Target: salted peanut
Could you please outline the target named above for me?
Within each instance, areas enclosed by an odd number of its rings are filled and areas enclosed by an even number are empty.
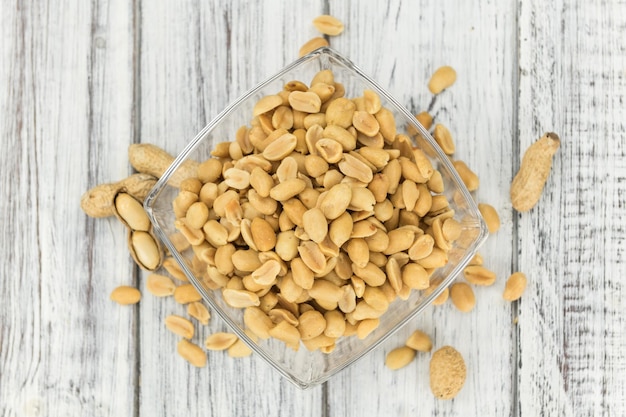
[[[293,313],[288,310],[280,308],[274,308],[268,312],[268,316],[269,316],[273,323],[277,324],[283,321],[287,321],[290,324],[297,327],[299,323],[299,321]]]
[[[385,312],[389,306],[389,302],[385,294],[380,287],[376,287],[366,286],[363,295],[363,300],[370,306],[376,310]]]
[[[472,266],[476,265],[478,266],[482,266],[484,262],[482,255],[478,253],[476,253],[469,262],[468,265],[468,266]]]
[[[298,178],[293,178],[274,186],[270,192],[270,197],[278,201],[283,202],[297,195],[301,192],[306,188],[306,182]]]
[[[379,326],[380,322],[379,318],[370,318],[361,320],[357,326],[357,331],[356,333],[358,338],[362,340],[364,339]]]
[[[376,204],[373,209],[375,218],[380,221],[385,222],[391,219],[394,213],[394,208],[392,203],[388,200],[384,200]]]
[[[199,199],[198,195],[189,191],[181,191],[172,202],[172,205],[174,213],[177,218],[180,218],[185,216],[188,208]]]
[[[295,235],[294,231],[290,230],[286,230],[288,231],[281,232],[277,235],[277,239],[275,247],[275,251],[282,260],[288,262],[294,259],[298,254],[297,248],[299,243],[299,239]]]
[[[435,193],[443,193],[445,188],[444,186],[443,179],[441,174],[438,170],[434,170],[432,175],[428,181],[427,186],[429,190]]]
[[[371,182],[373,178],[373,174],[371,169],[365,164],[350,154],[344,154],[342,161],[337,164],[341,172],[345,175],[356,179],[365,183]]]
[[[422,150],[416,147],[413,151],[413,156],[415,160],[415,164],[416,164],[421,175],[429,181],[435,171],[430,160]]]
[[[224,182],[230,187],[241,190],[248,188],[250,184],[250,175],[247,171],[235,168],[229,168],[224,173]]]
[[[178,280],[187,282],[188,281],[187,277],[173,257],[169,257],[164,260],[162,265],[165,270],[171,275]]]
[[[313,286],[314,280],[314,274],[302,260],[301,258],[293,258],[290,264],[293,279],[296,284],[304,289],[309,290]]]
[[[147,232],[150,228],[151,223],[141,203],[136,198],[125,192],[119,192],[114,199],[115,211],[118,216],[126,226],[133,230],[145,231]]]
[[[437,247],[434,247],[429,255],[423,258],[416,260],[416,262],[426,269],[434,268],[438,268],[444,266],[448,261],[448,254],[444,251]]]
[[[218,196],[219,191],[217,184],[213,183],[207,183],[202,186],[199,196],[199,201],[201,201],[207,205],[207,207],[212,208],[215,200]]]
[[[456,71],[452,67],[448,66],[442,66],[437,69],[433,74],[430,79],[428,86],[429,90],[434,94],[438,94],[444,90],[452,85],[456,80]]]
[[[393,370],[397,370],[402,368],[406,366],[412,362],[416,355],[416,351],[406,346],[404,346],[394,349],[388,353],[385,360],[385,364],[389,369]]]
[[[196,367],[205,367],[207,358],[206,354],[200,347],[193,343],[185,339],[179,341],[177,347],[177,351],[179,355],[192,365]]]
[[[353,115],[352,123],[355,128],[360,132],[367,136],[372,137],[376,135],[380,131],[380,126],[375,116],[371,114],[366,111],[355,111]]]
[[[426,352],[430,352],[432,349],[432,342],[429,336],[425,333],[419,330],[415,330],[409,337],[406,342],[406,346],[416,351]]]
[[[389,245],[390,240],[388,235],[384,231],[379,229],[371,236],[364,238],[370,252],[384,252]]]
[[[316,146],[317,142],[323,138],[323,132],[324,128],[319,125],[313,125],[306,130],[305,137],[305,142],[307,149],[308,153],[312,155],[318,155],[318,150]]]
[[[235,246],[231,244],[227,244],[217,248],[215,256],[215,265],[218,271],[223,274],[227,275],[233,272],[234,268],[232,257],[236,250]]]
[[[353,312],[356,307],[356,294],[353,287],[350,285],[346,285],[341,287],[342,295],[338,302],[338,308],[344,313],[348,313]]]
[[[347,130],[340,126],[336,125],[328,125],[323,129],[322,133],[322,137],[325,138],[332,139],[337,142],[341,145],[343,151],[350,151],[356,148],[356,138]]]
[[[422,175],[416,164],[407,157],[401,156],[399,160],[401,167],[402,172],[402,176],[406,179],[413,181],[420,184],[427,183],[428,179]]]
[[[339,248],[340,247],[349,240],[352,233],[353,226],[353,222],[350,214],[344,211],[341,215],[331,222],[329,230],[328,235],[332,242],[336,244]],[[331,207],[329,211],[331,215],[335,214]]]
[[[300,333],[296,327],[290,324],[286,321],[283,321],[278,324],[269,330],[269,335],[275,338],[284,342],[289,347],[298,351],[300,338]]]
[[[250,272],[254,271],[259,268],[263,264],[259,258],[259,253],[252,249],[247,250],[237,250],[233,253],[227,252],[234,269],[245,272]],[[218,252],[220,249],[218,247]]]
[[[291,108],[285,105],[280,105],[282,106],[277,107],[272,116],[272,126],[276,129],[282,128],[288,130],[293,127],[293,114]]]
[[[411,211],[414,209],[420,193],[415,182],[409,180],[405,180],[402,184],[401,190],[402,192],[402,197],[406,210]]]
[[[300,81],[296,80],[292,80],[292,81],[287,82],[283,87],[284,90],[289,92],[294,91],[301,91],[305,92],[308,90],[308,86],[304,83]]]
[[[307,187],[297,196],[307,209],[317,207],[317,202],[321,192],[315,189]]]
[[[325,328],[323,332],[327,337],[337,338],[344,335],[346,327],[346,322],[344,316],[341,312],[336,310],[324,312],[324,318],[326,322]]]
[[[187,308],[187,312],[190,316],[194,318],[204,325],[208,325],[211,316],[206,306],[201,302],[193,302],[188,304]]]
[[[332,101],[326,110],[326,121],[328,125],[336,125],[346,129],[352,125],[352,118],[356,108],[355,104],[349,99],[341,97]]]
[[[343,290],[339,287],[331,282],[324,279],[316,279],[308,292],[309,296],[314,299],[318,301],[325,301],[333,303],[337,303],[341,298],[343,294]]]
[[[390,158],[389,153],[384,150],[368,146],[364,146],[359,149],[359,154],[375,167],[378,170],[384,168],[388,163]]]
[[[206,339],[204,344],[207,350],[218,351],[226,350],[235,343],[238,339],[236,335],[231,333],[223,332],[219,332],[210,335]]]
[[[275,140],[266,147],[263,152],[263,156],[269,161],[277,161],[282,160],[290,154],[295,148],[297,144],[297,139],[295,135],[288,133],[282,135]]]
[[[474,293],[472,289],[468,284],[464,283],[456,283],[450,286],[450,297],[453,303],[457,309],[463,312],[467,312],[471,311],[474,307],[476,302]]]
[[[305,167],[307,172],[309,176],[313,177],[317,177],[323,174],[328,171],[329,165],[326,160],[321,157],[317,155],[307,155],[305,158]]]
[[[277,95],[270,95],[262,98],[255,104],[253,111],[253,116],[258,116],[261,114],[265,113],[278,107],[282,104],[282,98]]]
[[[426,258],[431,254],[435,243],[434,239],[431,235],[425,234],[416,238],[412,246],[408,249],[408,254],[411,260],[415,261]]]
[[[231,159],[237,160],[242,159],[244,155],[242,150],[239,144],[235,141],[229,143],[229,155]]]
[[[382,150],[385,144],[384,138],[380,132],[375,135],[376,136],[370,137],[358,132],[353,126],[347,129],[352,130],[357,134],[356,138],[358,143],[364,147],[368,147]]]
[[[272,227],[266,220],[260,218],[256,218],[252,220],[250,229],[255,245],[259,251],[267,251],[271,250],[275,247],[276,241],[276,235]]]
[[[269,330],[275,325],[264,311],[257,307],[247,307],[244,312],[244,316],[243,316],[245,325],[257,336],[262,339],[267,339],[270,337]]]
[[[459,238],[462,232],[462,227],[459,222],[452,218],[449,218],[442,221],[442,230],[443,236],[447,241],[452,242]]]
[[[362,220],[354,223],[352,230],[351,238],[365,238],[374,235],[378,229],[373,223],[368,220]]]
[[[203,184],[209,183],[213,183],[222,176],[222,163],[219,159],[215,158],[209,158],[198,166],[197,175],[198,173],[198,178]]]
[[[310,85],[313,86],[319,83],[323,83],[331,85],[334,85],[334,75],[331,69],[326,69],[317,72],[311,81]]]
[[[387,180],[388,188],[387,192],[390,194],[394,194],[396,192],[399,185],[402,174],[402,168],[399,160],[393,159],[386,165],[382,172],[386,176]]]
[[[174,292],[173,296],[175,301],[180,304],[187,304],[193,302],[199,301],[203,298],[201,296],[192,284],[184,284],[177,287]]]
[[[207,221],[209,217],[209,209],[205,203],[201,202],[195,202],[188,208],[185,219],[188,226],[193,229],[201,229]]]
[[[230,142],[224,141],[226,142],[221,142],[216,144],[210,152],[211,156],[218,158],[229,158],[230,156],[229,152],[230,148]]]
[[[316,37],[309,40],[303,45],[300,48],[298,52],[298,57],[302,57],[318,49],[328,45],[328,41],[320,36],[316,36]]]
[[[427,111],[423,111],[421,112],[415,116],[418,121],[426,130],[430,130],[431,126],[432,126],[433,118]]]
[[[383,137],[386,142],[391,143],[393,142],[396,136],[396,126],[395,119],[392,112],[383,107],[374,115],[379,125],[379,130]]]
[[[433,237],[435,241],[435,245],[439,248],[446,252],[447,252],[451,249],[451,245],[449,241],[443,236],[442,221],[440,218],[436,218],[433,222],[429,230]]]
[[[168,277],[163,275],[155,274],[150,274],[147,279],[146,286],[149,292],[155,296],[160,297],[164,297],[168,296],[173,295],[175,290],[176,286],[172,280]]]
[[[412,289],[416,289],[421,290],[426,289],[430,286],[429,275],[423,267],[418,264],[414,263],[409,263],[402,268],[402,280],[404,284],[408,287]]]
[[[315,310],[307,311],[300,315],[298,329],[302,340],[308,340],[313,338],[323,333],[326,326],[326,321],[321,313]]]
[[[361,268],[365,268],[369,262],[369,248],[366,241],[361,238],[354,238],[347,242],[346,251],[351,261],[359,267]]]
[[[249,140],[248,133],[248,127],[244,125],[237,130],[236,134],[236,138],[235,140],[244,155],[247,155],[253,152],[254,149],[252,145]]]
[[[508,301],[515,301],[519,299],[522,295],[527,285],[527,280],[526,275],[520,272],[516,272],[510,276],[507,280],[503,294],[503,298]]]
[[[182,337],[186,339],[191,339],[194,334],[194,327],[192,323],[188,320],[182,317],[175,315],[170,315],[165,318],[165,327],[173,333]]]
[[[307,241],[309,242],[302,242],[298,247],[298,251],[302,260],[309,269],[315,273],[323,272],[326,267],[326,260],[324,256],[320,250],[318,245],[313,242]]]
[[[288,218],[296,225],[303,228],[303,223],[302,219],[304,214],[307,210],[300,200],[296,199],[290,199],[282,203],[283,207],[283,211],[287,213]]]
[[[375,92],[371,90],[364,90],[363,97],[363,105],[366,112],[373,115],[377,113],[381,108],[381,101],[379,95]]]
[[[303,221],[304,229],[312,241],[318,243],[322,242],[326,236],[328,232],[328,225],[327,220],[323,213],[321,209],[317,208],[313,208],[306,211],[303,216]]]
[[[323,334],[321,334],[311,339],[302,341],[305,346],[309,351],[313,351],[327,347],[332,346],[335,342],[335,338],[329,337]]]
[[[496,274],[482,266],[474,265],[472,266],[468,266],[463,270],[463,274],[466,280],[471,283],[475,285],[484,286],[489,286],[495,283],[496,278]]]
[[[336,219],[345,212],[349,205],[352,197],[351,187],[346,184],[337,184],[331,188],[323,201],[319,207],[327,219],[332,220]]]
[[[322,138],[315,143],[316,153],[320,155],[325,160],[329,163],[336,163],[340,161],[343,155],[343,149],[341,144],[334,140],[326,138]]]
[[[277,201],[270,197],[263,197],[258,194],[255,189],[249,189],[247,195],[249,202],[255,210],[265,215],[270,216],[277,212],[276,211],[278,207]]]
[[[450,132],[444,125],[440,124],[436,124],[433,132],[433,136],[436,141],[443,151],[448,155],[454,154],[455,150],[455,146],[454,141]]]
[[[251,355],[253,351],[241,340],[237,338],[237,341],[227,349],[229,357],[234,358],[240,358],[247,357]]]
[[[155,238],[150,233],[142,231],[133,231],[129,231],[128,244],[131,255],[137,264],[139,266],[143,269],[150,271],[156,270],[161,264],[163,255],[160,247]]]
[[[388,282],[396,293],[398,293],[402,287],[403,283],[402,278],[401,268],[396,258],[390,257],[385,267]]]
[[[232,307],[237,308],[243,308],[253,306],[258,306],[260,303],[258,295],[252,292],[246,290],[226,288],[222,290],[222,295],[226,303]]]
[[[277,261],[273,260],[269,260],[264,263],[251,274],[252,279],[255,283],[259,285],[264,286],[272,285],[275,281],[281,269],[281,265]]]
[[[444,346],[433,354],[430,364],[430,388],[436,398],[441,399],[453,399],[463,387],[466,377],[466,366],[462,356],[457,350],[450,346]]]
[[[355,264],[352,264],[352,268],[355,275],[363,280],[368,285],[376,287],[381,285],[386,281],[386,276],[384,272],[377,266],[371,262],[369,262],[366,267],[362,268]]]
[[[489,233],[493,234],[499,230],[500,226],[500,219],[498,214],[494,207],[488,204],[484,203],[479,203],[478,207],[481,214],[485,220]]]
[[[463,161],[459,160],[454,160],[453,164],[458,173],[466,187],[467,187],[469,191],[474,191],[478,189],[479,185],[479,178]]]
[[[444,211],[449,210],[449,203],[447,199],[444,195],[434,195],[436,196],[432,196],[431,209],[430,207],[429,214],[438,214]]]
[[[119,286],[112,291],[110,295],[110,299],[115,302],[122,305],[130,305],[135,304],[139,302],[141,298],[141,294],[138,289],[130,286]]]
[[[391,231],[388,234],[389,240],[389,244],[387,248],[383,253],[386,255],[391,255],[398,252],[404,251],[408,249],[413,245],[415,238],[415,232],[410,226],[404,226]]]
[[[308,91],[314,93],[319,96],[322,103],[324,103],[331,98],[335,91],[335,86],[332,84],[328,84],[322,82],[314,84],[310,87]],[[321,120],[324,120],[324,122],[319,125],[325,125],[325,117],[325,113],[321,112],[322,113],[316,113]],[[305,128],[307,128],[306,119],[305,121]]]
[[[320,15],[313,20],[313,24],[317,30],[326,35],[334,36],[338,35],[343,32],[344,26],[342,22],[338,19],[330,15]]]
[[[294,91],[289,94],[289,103],[294,110],[300,111],[306,113],[319,113],[321,105],[321,100],[319,96],[313,92],[308,92]]]

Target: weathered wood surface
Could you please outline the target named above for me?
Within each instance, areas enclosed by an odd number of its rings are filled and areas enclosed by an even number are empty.
[[[265,2],[65,1],[49,5],[39,2],[12,2],[0,8],[0,138],[6,150],[0,153],[1,225],[0,308],[0,416],[298,415],[302,416],[369,415],[625,415],[626,373],[624,319],[624,229],[626,50],[626,4],[622,1],[545,3],[536,0],[497,2],[412,1],[370,2]],[[347,24],[345,33],[331,40],[331,46],[344,53],[415,113],[432,105],[426,82],[437,65],[452,64],[460,74],[457,83],[433,102],[431,112],[455,134],[459,158],[474,168],[482,180],[476,199],[494,205],[501,213],[502,228],[480,251],[500,279],[492,288],[476,288],[478,304],[472,314],[461,314],[450,304],[430,309],[371,354],[321,387],[300,392],[256,357],[235,361],[222,354],[210,353],[207,369],[193,369],[175,354],[176,338],[162,325],[165,315],[185,313],[175,302],[146,295],[137,307],[121,308],[107,299],[112,288],[123,283],[145,288],[146,273],[138,273],[127,254],[124,230],[116,220],[88,220],[78,206],[80,195],[94,184],[119,179],[130,173],[125,150],[131,142],[151,142],[176,153],[229,102],[294,59],[301,44],[317,34],[309,21],[321,13],[335,14]],[[393,373],[383,366],[385,353],[399,345],[416,327],[431,333],[436,348],[450,343],[462,352],[468,364],[468,382],[457,398],[449,403],[434,400],[428,388],[428,354],[420,355],[409,367]],[[513,214],[507,189],[524,149],[546,130],[555,130],[563,141],[542,200],[531,213]],[[505,277],[517,268],[527,273],[531,285],[521,302],[511,305],[500,299]],[[217,317],[194,340],[200,343],[209,332],[225,329]]]

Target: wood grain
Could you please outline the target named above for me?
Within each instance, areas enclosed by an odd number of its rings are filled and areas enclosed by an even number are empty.
[[[579,3],[572,6],[557,2],[546,7],[545,2],[519,2],[520,49],[519,120],[519,155],[545,131],[553,130],[560,134],[562,141],[544,195],[535,209],[519,217],[519,268],[526,271],[531,283],[519,306],[519,410],[521,415],[619,415],[624,413],[626,393],[626,362],[623,351],[626,341],[622,316],[625,305],[624,271],[624,183],[626,179],[624,102],[626,94],[626,45],[623,34],[626,24],[623,2]]]
[[[131,136],[132,66],[132,9],[123,1],[81,2],[62,2],[52,5],[16,2],[10,7],[2,7],[2,75],[0,79],[2,107],[1,135],[5,148],[0,157],[2,194],[6,197],[0,201],[2,232],[0,236],[3,258],[1,269],[2,319],[0,342],[0,416],[93,415],[131,415],[134,411],[134,308],[121,309],[108,300],[108,294],[115,285],[133,282],[133,269],[124,246],[124,232],[115,220],[94,221],[86,218],[79,208],[80,195],[90,186],[126,176],[128,169],[126,161],[118,156]]]
[[[475,287],[477,307],[469,314],[459,312],[449,303],[440,307],[432,307],[410,323],[382,346],[356,365],[328,383],[329,415],[500,415],[511,415],[513,411],[513,327],[510,306],[500,299],[503,279],[510,273],[512,254],[512,226],[507,188],[511,177],[511,149],[514,126],[513,89],[515,65],[515,5],[511,2],[492,4],[485,2],[426,2],[394,1],[377,4],[378,14],[349,3],[331,3],[331,13],[345,20],[347,29],[345,35],[331,40],[331,45],[346,54],[415,113],[429,108],[433,97],[426,87],[430,76],[439,65],[451,65],[457,70],[458,80],[451,88],[438,96],[430,109],[437,123],[443,123],[451,130],[457,145],[456,158],[462,159],[478,173],[482,183],[475,199],[492,204],[501,213],[502,229],[490,239],[482,251],[487,267],[495,271],[499,278],[498,283],[490,288]],[[459,396],[450,402],[436,400],[429,390],[429,354],[419,353],[411,365],[398,371],[391,371],[383,366],[386,353],[402,344],[415,329],[421,329],[432,336],[435,350],[447,344],[456,347],[465,358],[468,369],[467,381]],[[484,392],[489,392],[489,400],[485,400]]]

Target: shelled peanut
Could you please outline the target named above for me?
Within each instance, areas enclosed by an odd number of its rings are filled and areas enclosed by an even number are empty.
[[[441,177],[421,150],[413,147],[410,137],[399,132],[393,114],[383,106],[377,93],[367,89],[361,97],[347,98],[343,87],[328,69],[316,74],[309,87],[300,81],[289,81],[281,92],[260,99],[254,107],[250,126],[241,126],[233,141],[217,144],[210,158],[198,165],[197,179],[187,179],[172,204],[176,217],[175,226],[190,244],[197,264],[206,266],[203,278],[208,287],[220,290],[225,301],[233,307],[246,309],[243,321],[260,338],[275,337],[296,350],[302,341],[307,348],[331,351],[346,322],[357,328],[357,336],[364,338],[375,329],[391,301],[398,296],[406,299],[412,290],[425,290],[431,286],[430,277],[435,269],[446,265],[451,241],[459,237],[460,225],[442,192]]]

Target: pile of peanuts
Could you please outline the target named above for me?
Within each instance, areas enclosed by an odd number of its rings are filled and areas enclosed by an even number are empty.
[[[220,290],[227,304],[243,309],[247,335],[253,340],[275,337],[297,351],[301,341],[307,349],[331,353],[338,337],[354,335],[363,339],[378,326],[379,318],[395,298],[407,299],[412,290],[433,291],[439,283],[430,280],[433,271],[447,262],[447,251],[461,231],[444,196],[441,176],[421,150],[412,147],[408,136],[397,133],[392,113],[381,106],[379,95],[366,89],[361,97],[349,99],[330,71],[320,71],[308,86],[299,81],[288,82],[278,94],[264,97],[255,105],[250,126],[239,129],[235,141],[220,143],[206,162],[186,161],[171,178],[169,184],[181,188],[173,206],[179,233],[169,236],[179,251],[193,250],[193,268],[209,288]],[[167,275],[149,274],[145,288],[156,297],[171,297],[187,307],[187,315],[207,326],[211,314],[174,259],[164,255],[140,203],[174,158],[153,144],[135,144],[129,148],[129,160],[138,173],[116,183],[100,185],[86,192],[81,201],[81,208],[92,217],[116,216],[127,228],[129,249],[138,266],[153,272],[162,266],[172,277],[185,283],[178,285]],[[553,156],[560,144],[558,136],[550,132],[529,148],[510,190],[514,208],[524,212],[536,205],[546,182]],[[448,345],[433,353],[430,366],[431,391],[439,399],[452,399],[464,385],[467,370],[461,354]],[[478,253],[462,272],[467,283],[457,282],[435,299],[434,305],[442,305],[449,297],[456,308],[467,313],[476,306],[472,287],[493,285],[497,275],[483,266],[483,259]],[[172,314],[165,319],[165,326],[181,338],[177,352],[194,366],[206,366],[206,352],[192,341],[195,331],[192,321]],[[389,351],[385,363],[391,370],[408,366],[418,351],[431,352],[431,338],[417,329],[402,346]],[[227,350],[230,357],[245,357],[253,352],[232,333],[219,332],[208,336],[204,344],[207,350]],[[435,96],[455,83],[457,72],[447,65],[436,70],[427,86]],[[520,298],[527,284],[526,275],[516,271],[506,282],[503,298],[511,302]],[[450,131],[438,122],[431,133],[444,152],[452,158],[456,147]],[[138,289],[122,285],[111,292],[111,299],[122,305],[136,304],[142,298]],[[343,22],[324,14],[312,22],[325,35],[336,36],[344,30]],[[462,160],[451,161],[470,192],[479,188],[479,178]],[[495,208],[481,202],[478,206],[491,234],[501,227]],[[315,37],[300,48],[300,57],[329,43],[324,37]],[[426,110],[415,116],[427,130],[431,130],[433,118]]]
[[[259,338],[275,337],[297,351],[301,342],[310,350],[333,351],[337,337],[355,335],[363,339],[378,326],[380,317],[397,297],[407,299],[411,291],[432,289],[430,277],[435,269],[446,264],[451,243],[461,235],[461,228],[443,193],[443,179],[422,150],[413,147],[410,137],[398,132],[393,113],[382,105],[378,93],[366,89],[361,97],[347,98],[343,87],[328,69],[315,74],[309,86],[298,80],[286,83],[282,91],[261,98],[254,107],[250,126],[241,126],[234,141],[216,144],[211,157],[197,167],[197,177],[184,179],[172,204],[176,218],[175,227],[184,238],[182,250],[190,245],[194,254],[194,267],[209,288],[219,289],[227,305],[244,309],[244,324]]]

